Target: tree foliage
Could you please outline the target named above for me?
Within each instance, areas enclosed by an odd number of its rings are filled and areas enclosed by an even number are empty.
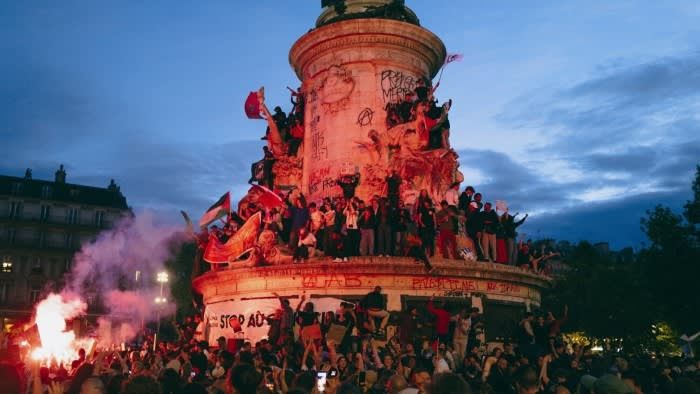
[[[192,281],[191,277],[195,256],[197,252],[197,248],[195,242],[189,242],[179,245],[173,257],[165,264],[170,274],[170,294],[177,307],[176,312],[176,317],[181,318],[188,315],[192,315],[195,310],[193,302]]]
[[[543,303],[544,307],[551,310],[561,310],[565,304],[569,306],[569,319],[566,326],[568,330],[583,331],[590,337],[605,338],[641,338],[649,335],[655,312],[650,299],[650,294],[639,279],[639,266],[635,264],[617,264],[609,254],[598,251],[593,245],[584,241],[574,246],[566,259],[571,270],[565,278],[556,282],[554,288],[548,294]]]
[[[650,290],[654,300],[659,306],[661,317],[671,323],[673,327],[681,332],[692,334],[700,330],[700,299],[697,292],[700,276],[700,232],[698,228],[700,221],[700,166],[698,166],[692,186],[693,198],[685,203],[683,215],[676,214],[668,207],[658,206],[647,212],[647,217],[642,219],[642,228],[651,244],[640,253],[640,261],[644,269],[643,278]]]
[[[700,298],[698,294],[700,275],[700,166],[698,166],[692,186],[693,198],[686,203],[682,214],[675,213],[669,208],[660,205],[649,211],[641,221],[642,228],[649,240],[649,246],[640,251],[632,262],[616,263],[609,254],[601,252],[586,241],[573,246],[566,260],[571,270],[565,278],[556,282],[553,289],[543,298],[543,307],[550,310],[561,310],[565,304],[569,305],[570,315],[566,329],[570,331],[582,331],[589,337],[622,339],[627,349],[666,351],[675,346],[669,347],[670,339],[678,333],[692,334],[700,330]]]

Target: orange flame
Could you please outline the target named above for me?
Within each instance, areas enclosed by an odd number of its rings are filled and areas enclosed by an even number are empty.
[[[87,306],[83,301],[78,298],[68,300],[61,295],[51,294],[39,303],[36,308],[35,321],[37,325],[42,346],[33,350],[31,354],[32,359],[48,362],[54,360],[59,363],[68,364],[73,360],[78,359],[78,349],[90,345],[91,339],[76,339],[75,334],[72,330],[66,331],[66,320],[71,319],[85,313]]]

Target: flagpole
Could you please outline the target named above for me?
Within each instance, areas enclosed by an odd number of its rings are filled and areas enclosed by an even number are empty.
[[[447,64],[443,64],[443,67],[442,65],[441,69],[437,83],[438,84],[440,83],[442,75],[443,75],[443,72],[446,67]]]

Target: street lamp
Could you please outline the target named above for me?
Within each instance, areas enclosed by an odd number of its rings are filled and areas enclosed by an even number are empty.
[[[164,284],[168,282],[168,273],[163,271],[158,273],[156,279],[160,284],[160,295],[154,299],[156,305],[157,313],[157,328],[156,332],[154,336],[154,353],[157,349],[157,345],[158,337],[160,332],[161,316],[161,308],[167,301],[163,294],[164,290]]]

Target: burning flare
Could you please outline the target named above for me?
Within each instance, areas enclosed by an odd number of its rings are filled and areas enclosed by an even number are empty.
[[[69,300],[58,294],[51,294],[37,305],[35,319],[41,341],[42,347],[33,350],[31,355],[33,359],[48,362],[54,360],[59,363],[68,364],[73,360],[78,359],[78,350],[82,347],[89,345],[91,340],[83,339],[76,340],[73,330],[66,331],[66,321],[85,313],[87,304],[77,297]]]

